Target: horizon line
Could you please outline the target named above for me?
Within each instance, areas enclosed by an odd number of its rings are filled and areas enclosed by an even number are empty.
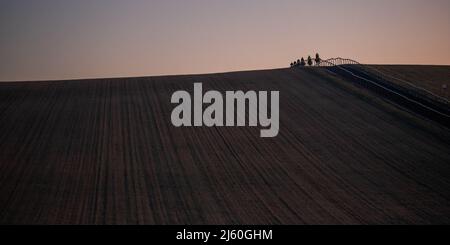
[[[26,80],[20,79],[0,80],[0,84],[4,83],[8,83],[45,82],[73,81],[88,80],[93,80],[116,79],[143,78],[160,77],[185,76],[193,76],[208,75],[219,74],[234,73],[245,72],[264,71],[286,69],[291,69],[291,67],[287,66],[285,67],[261,68],[237,70],[221,71],[215,71],[200,73],[195,72],[191,73],[169,74],[162,74],[140,75],[121,75],[113,76],[83,77],[62,78],[36,79]],[[393,63],[389,64],[375,63],[359,63],[362,65],[366,65],[375,66],[379,65],[386,66],[450,66],[450,64],[416,64],[412,63],[408,64],[404,63]],[[305,66],[305,68],[318,68],[318,66]]]

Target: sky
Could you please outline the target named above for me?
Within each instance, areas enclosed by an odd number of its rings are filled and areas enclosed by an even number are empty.
[[[320,52],[322,58],[339,57],[351,58],[363,63],[390,64],[437,64],[450,65],[450,0],[317,0],[311,1],[291,0],[78,0],[0,0],[0,81],[65,79],[207,73],[287,67],[295,59]]]

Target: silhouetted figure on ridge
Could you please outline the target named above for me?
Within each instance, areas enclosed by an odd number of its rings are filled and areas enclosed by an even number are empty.
[[[316,53],[315,62],[316,65],[320,65],[321,60],[318,53]]]
[[[300,63],[301,66],[305,66],[306,64],[304,59],[302,56]]]
[[[307,62],[309,66],[312,66],[313,62],[311,56],[308,56],[308,58]]]

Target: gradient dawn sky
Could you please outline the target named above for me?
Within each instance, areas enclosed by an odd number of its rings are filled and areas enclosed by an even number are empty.
[[[112,77],[204,73],[286,67],[292,60],[318,52],[325,58],[338,56],[352,58],[364,63],[405,64],[450,64],[450,0],[316,0],[312,1],[284,0],[103,0],[0,0],[0,81]]]

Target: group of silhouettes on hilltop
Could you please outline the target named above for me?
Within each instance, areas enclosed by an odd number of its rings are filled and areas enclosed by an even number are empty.
[[[307,61],[302,57],[302,58],[295,61],[290,64],[290,67],[303,66],[309,65],[307,66],[319,65],[321,61],[321,59],[318,53],[316,53],[316,56],[314,60],[310,57],[312,56],[308,56]]]

